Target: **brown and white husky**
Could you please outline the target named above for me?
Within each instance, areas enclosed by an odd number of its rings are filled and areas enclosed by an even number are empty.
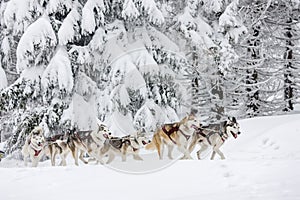
[[[194,114],[190,114],[177,123],[168,124],[164,124],[164,125],[157,129],[153,136],[152,141],[147,145],[146,145],[145,149],[150,150],[157,150],[159,157],[159,159],[163,159],[163,152],[164,146],[167,146],[168,150],[168,155],[169,159],[173,159],[172,154],[174,147],[177,147],[180,152],[184,154],[184,157],[191,159],[192,159],[188,150],[187,147],[190,141],[195,130],[194,127],[199,127],[200,121],[198,120]]]

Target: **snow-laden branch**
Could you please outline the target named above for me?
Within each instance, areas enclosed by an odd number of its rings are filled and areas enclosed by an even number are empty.
[[[71,63],[67,52],[65,48],[61,46],[59,46],[56,51],[55,55],[54,56],[47,67],[42,76],[42,87],[46,89],[50,87],[48,86],[55,85],[53,86],[58,85],[59,89],[61,90],[65,89],[67,92],[71,92],[73,88],[74,83],[73,82],[73,76],[71,68]]]
[[[82,10],[82,18],[81,23],[82,31],[90,34],[94,32],[97,26],[95,17],[94,10],[96,10],[99,16],[97,17],[100,18],[101,24],[104,24],[104,16],[103,12],[105,12],[105,7],[103,1],[104,0],[88,0],[85,4]]]
[[[21,38],[17,47],[17,68],[18,72],[22,71],[24,68],[29,67],[31,62],[38,63],[41,61],[35,59],[39,56],[37,56],[37,53],[43,54],[49,54],[49,52],[44,52],[48,47],[48,49],[52,47],[56,46],[57,42],[56,36],[48,18],[49,17],[43,16],[42,16],[29,26],[24,33]],[[35,48],[38,47],[38,49]]]
[[[130,20],[135,19],[139,16],[140,16],[140,14],[136,7],[135,6],[132,0],[125,0],[124,4],[123,5],[122,17],[126,20]]]
[[[69,14],[67,16],[63,22],[58,32],[58,37],[60,46],[61,45],[65,45],[69,42],[70,42],[74,39],[76,34],[76,30],[75,30],[77,22],[80,20],[80,15],[77,10],[77,8],[73,8]]]

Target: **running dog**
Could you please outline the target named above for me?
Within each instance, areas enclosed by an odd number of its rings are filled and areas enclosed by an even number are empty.
[[[157,150],[159,157],[159,159],[163,159],[163,150],[165,145],[167,146],[168,150],[168,155],[169,159],[173,159],[172,154],[172,152],[175,146],[177,146],[178,150],[185,155],[183,156],[189,159],[192,159],[188,150],[187,147],[193,134],[195,130],[193,127],[198,127],[200,123],[198,119],[196,118],[194,114],[190,114],[184,118],[179,122],[178,123],[166,124],[161,127],[157,129],[153,136],[152,141],[144,147],[148,150]]]
[[[32,163],[32,167],[37,167],[38,163],[44,154],[44,150],[45,140],[43,133],[43,129],[40,127],[35,127],[29,134],[26,139],[21,151],[24,158],[24,162],[26,167],[27,165],[27,161],[28,157],[30,158]]]
[[[211,160],[213,160],[215,156],[216,152],[221,158],[221,159],[225,159],[225,158],[224,154],[220,151],[220,148],[228,138],[232,136],[236,139],[237,137],[240,133],[240,127],[234,116],[232,119],[228,118],[228,120],[220,124],[213,124],[206,126],[202,126],[199,128],[194,127],[196,130],[193,136],[191,143],[189,147],[189,152],[191,153],[194,149],[196,145],[196,144],[200,144],[201,148],[197,151],[197,155],[198,159],[201,159],[201,153],[206,150],[209,146],[212,146],[213,150],[211,157]]]
[[[108,160],[106,164],[107,164],[111,163],[114,159],[116,154],[117,155],[121,155],[123,163],[125,160],[126,162],[127,155],[133,155],[134,160],[143,160],[140,156],[138,151],[151,141],[147,141],[147,137],[143,134],[137,134],[135,135],[129,135],[122,137],[110,137],[112,138],[106,140],[104,147],[100,150],[101,157],[105,156],[103,155],[108,155]]]
[[[45,154],[50,158],[52,166],[55,166],[56,155],[60,155],[61,161],[59,165],[66,166],[66,158],[69,153],[70,153],[70,149],[67,140],[69,134],[68,133],[66,134],[62,134],[51,136],[53,137],[46,138],[46,144],[44,148],[45,150]]]
[[[84,153],[88,153],[89,155],[90,156],[94,158],[102,164],[104,164],[103,160],[102,159],[102,154],[99,153],[100,149],[105,146],[104,145],[105,141],[110,138],[111,134],[111,133],[108,128],[108,127],[103,124],[99,124],[101,125],[98,125],[97,129],[90,131],[77,131],[72,134],[70,134],[67,140],[67,144],[71,151],[76,165],[78,165],[78,152],[79,154],[79,159],[86,164],[89,162],[83,158],[84,154]]]

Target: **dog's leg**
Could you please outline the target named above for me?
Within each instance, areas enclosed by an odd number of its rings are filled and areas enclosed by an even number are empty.
[[[101,163],[99,164],[104,164],[104,160],[103,162],[102,157],[101,150],[99,153],[99,150],[92,150],[94,151],[89,151],[88,154],[93,157],[98,161]]]
[[[38,163],[38,161],[37,157],[36,157],[33,155],[31,155],[32,167],[37,167]]]
[[[191,153],[194,149],[198,141],[198,138],[196,134],[194,133],[192,137],[191,143],[190,144],[188,148],[188,151]]]
[[[213,160],[214,160],[214,158],[216,153],[213,149],[212,154],[210,159]]]
[[[85,151],[81,150],[80,151],[79,159],[85,164],[88,164],[88,161],[87,161],[83,158],[84,152]]]
[[[78,148],[74,148],[73,150],[72,148],[72,155],[75,161],[75,165],[79,166],[78,165]]]
[[[153,141],[157,150],[158,155],[160,160],[164,159],[163,158],[163,145],[164,145],[162,141],[162,140],[158,134],[155,134],[153,138]]]
[[[174,150],[174,145],[167,145],[168,149],[168,158],[171,160],[173,160],[172,154],[173,148]]]
[[[24,164],[26,168],[28,165],[28,155],[27,155],[25,156],[24,157]]]
[[[213,154],[214,153],[216,153],[220,156],[223,161],[225,158],[224,154],[221,152],[219,148],[214,148]],[[211,160],[215,159],[214,158],[214,157],[212,154]],[[215,155],[216,154],[214,154],[214,155]]]
[[[158,151],[159,155],[159,159],[162,160],[163,158],[164,150],[164,146],[166,146],[162,143],[160,144],[159,145],[159,150]]]
[[[115,158],[115,154],[114,153],[110,151],[108,154],[108,158],[109,157],[106,163],[107,164],[111,163],[114,159]]]
[[[185,148],[184,145],[180,144],[176,144],[178,145],[178,150],[185,155],[183,157],[186,159],[193,159],[190,154],[188,150],[188,149]]]
[[[122,162],[125,162],[126,160],[126,152],[124,152],[126,151],[122,152],[121,156],[122,158]]]
[[[52,148],[51,149],[51,162],[52,166],[55,166],[56,153],[57,153],[55,149],[55,147],[54,147]]]
[[[69,152],[68,150],[66,151],[61,153],[60,158],[61,156],[61,160],[60,165],[62,166],[66,166],[66,158]]]
[[[200,157],[202,152],[206,150],[208,147],[208,145],[202,143],[201,146],[200,150],[197,151],[197,156],[199,160],[202,158]]]

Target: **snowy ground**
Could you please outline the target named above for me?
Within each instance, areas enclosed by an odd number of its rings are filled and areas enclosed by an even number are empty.
[[[242,133],[236,140],[227,141],[222,149],[227,159],[211,161],[207,158],[201,161],[193,160],[188,160],[172,162],[168,160],[158,161],[156,154],[144,154],[145,161],[141,162],[130,160],[126,163],[121,163],[118,157],[111,167],[96,165],[82,165],[78,167],[71,164],[66,167],[50,167],[49,161],[42,162],[38,168],[23,168],[23,162],[5,159],[0,164],[0,200],[16,199],[29,200],[37,200],[70,199],[77,200],[97,198],[102,199],[147,199],[152,200],[165,199],[180,200],[189,199],[193,200],[206,199],[212,200],[221,199],[239,199],[246,200],[250,199],[273,200],[300,200],[300,143],[300,113],[295,115],[257,118],[240,121]],[[126,169],[130,172],[134,171],[138,172],[154,170],[155,172],[138,174],[124,173],[110,168]],[[160,170],[162,166],[168,166]]]

